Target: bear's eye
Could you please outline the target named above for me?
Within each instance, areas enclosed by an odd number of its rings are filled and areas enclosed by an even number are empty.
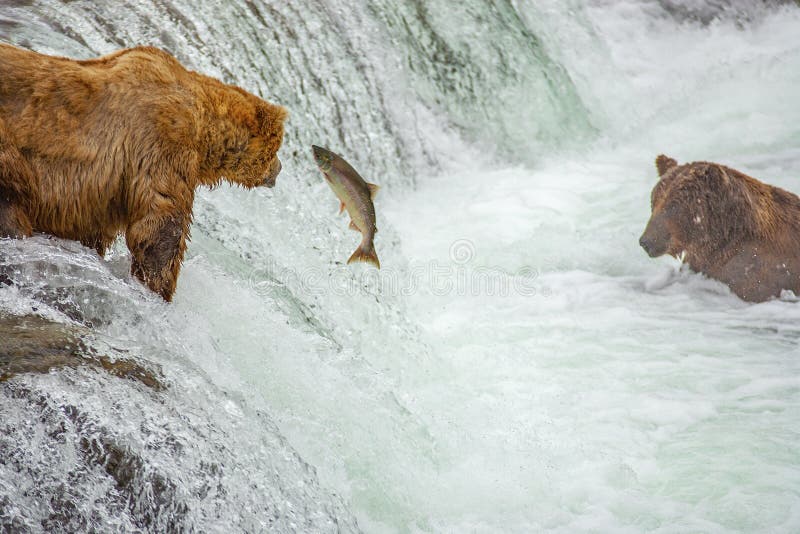
[[[247,147],[247,143],[246,142],[244,143],[240,143],[229,147],[227,151],[231,154],[240,153],[244,151]]]
[[[681,208],[676,205],[671,203],[664,206],[662,211],[664,215],[670,218],[675,218],[679,216],[681,212]]]

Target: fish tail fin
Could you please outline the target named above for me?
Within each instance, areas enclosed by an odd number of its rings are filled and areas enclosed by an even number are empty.
[[[363,262],[371,264],[380,270],[380,263],[373,243],[362,243],[355,251],[348,260],[347,263],[350,264],[354,262]]]

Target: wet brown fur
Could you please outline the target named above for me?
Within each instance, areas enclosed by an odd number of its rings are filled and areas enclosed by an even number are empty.
[[[119,233],[124,234],[132,254],[132,273],[168,301],[172,298],[189,234],[195,190],[198,186],[215,186],[222,180],[249,188],[261,185],[272,186],[281,166],[277,154],[282,142],[286,111],[239,88],[184,68],[174,57],[154,47],[141,47],[123,50],[98,58],[83,61],[47,56],[0,43],[0,237],[23,237],[38,231],[81,242],[103,254]]]
[[[708,162],[697,162],[679,165],[674,159],[661,155],[655,160],[660,179],[652,191],[651,199],[652,215],[640,242],[652,257],[667,254],[677,257],[684,253],[683,260],[694,270],[725,283],[743,300],[758,302],[780,296],[781,290],[791,290],[800,296],[800,198],[785,190],[771,186],[726,166]]]

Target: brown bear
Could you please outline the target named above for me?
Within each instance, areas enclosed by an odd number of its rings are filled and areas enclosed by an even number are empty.
[[[238,88],[184,68],[173,56],[157,48],[141,47],[122,50],[99,58],[79,61],[44,55],[0,43],[0,237],[25,237],[36,231],[77,240],[103,254],[119,233],[124,233],[132,258],[132,273],[167,301],[172,298],[189,234],[195,190],[198,186],[215,186],[223,180],[246,187],[273,186],[282,165],[276,155],[282,143],[286,110]]]
[[[639,243],[652,258],[668,253],[675,257],[683,256],[683,261],[693,270],[725,283],[743,300],[757,302],[780,296],[782,290],[790,290],[800,296],[800,197],[782,189],[768,185],[733,169],[715,163],[697,162],[680,165],[673,159],[660,154],[655,161],[660,179],[652,191],[651,200],[652,215]]]

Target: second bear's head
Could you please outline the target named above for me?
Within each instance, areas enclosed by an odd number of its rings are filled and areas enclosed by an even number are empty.
[[[201,116],[195,118],[198,141],[197,151],[200,158],[198,185],[216,186],[221,180],[248,188],[260,186],[272,187],[281,169],[278,151],[282,143],[284,134],[284,123],[289,113],[281,106],[269,103],[235,86],[220,84],[215,87],[208,87],[205,95],[208,101],[201,109]]]
[[[651,196],[651,216],[639,243],[652,258],[666,254],[677,257],[684,252],[695,257],[709,258],[741,238],[754,233],[756,225],[753,215],[752,194],[742,176],[735,171],[714,163],[698,162],[680,165],[673,159],[661,155],[655,160],[660,179],[653,189]]]

